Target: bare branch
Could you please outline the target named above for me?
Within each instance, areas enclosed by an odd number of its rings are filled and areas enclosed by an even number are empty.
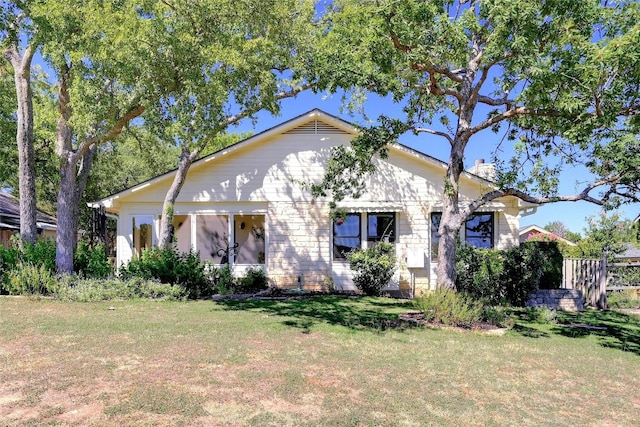
[[[454,141],[452,137],[448,134],[444,132],[436,131],[432,129],[426,128],[414,128],[413,130],[417,132],[426,133],[427,133],[443,137],[451,144],[453,145]]]

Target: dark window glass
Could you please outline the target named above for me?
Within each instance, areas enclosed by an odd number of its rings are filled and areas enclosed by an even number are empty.
[[[335,260],[345,260],[348,253],[354,250],[360,249],[361,245],[360,228],[360,214],[347,214],[344,220],[340,219],[334,221],[333,229],[334,233],[333,254]]]
[[[474,213],[467,218],[465,226],[465,242],[467,245],[479,248],[493,248],[494,236],[494,217],[493,213]]]
[[[373,213],[367,215],[367,234],[368,246],[370,247],[374,245],[378,242],[387,242],[391,243],[395,242],[396,227],[395,214],[393,213]]]
[[[438,248],[440,236],[438,232],[442,214],[438,212],[431,214],[431,260],[437,260],[438,254]]]

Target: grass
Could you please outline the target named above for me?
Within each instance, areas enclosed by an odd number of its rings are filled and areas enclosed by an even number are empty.
[[[355,299],[331,297],[286,301],[169,302],[137,301],[98,303],[70,303],[39,299],[0,297],[0,426],[72,425],[105,426],[110,425],[331,426],[516,425],[521,426],[636,425],[640,402],[640,320],[614,312],[559,313],[555,323],[543,323],[526,311],[519,311],[515,329],[500,337],[477,332],[411,327],[397,323],[397,314],[411,309],[407,302],[378,298]]]

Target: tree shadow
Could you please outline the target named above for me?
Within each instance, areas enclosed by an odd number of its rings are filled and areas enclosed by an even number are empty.
[[[589,310],[581,312],[558,312],[554,323],[549,326],[549,322],[538,327],[528,316],[527,312],[521,312],[517,314],[518,321],[513,330],[524,336],[537,338],[542,337],[548,337],[552,334],[578,339],[593,336],[597,337],[599,344],[604,347],[611,348],[640,355],[640,321],[632,316],[620,312],[612,311]]]
[[[312,297],[281,299],[274,300],[266,299],[224,300],[215,302],[226,310],[238,310],[253,311],[275,315],[285,318],[282,322],[284,325],[300,329],[304,333],[309,333],[312,327],[317,324],[339,325],[357,331],[369,331],[382,332],[388,330],[403,330],[417,326],[413,323],[399,319],[398,312],[410,310],[412,306],[410,302],[375,300],[365,299],[358,297],[328,296],[316,296]],[[397,312],[393,312],[395,308]]]

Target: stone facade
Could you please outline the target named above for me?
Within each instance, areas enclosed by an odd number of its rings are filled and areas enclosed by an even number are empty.
[[[584,299],[582,291],[575,289],[553,289],[549,290],[539,290],[536,294],[532,294],[529,301],[526,303],[527,307],[547,307],[553,309],[567,311],[581,311],[585,308],[583,303]]]

